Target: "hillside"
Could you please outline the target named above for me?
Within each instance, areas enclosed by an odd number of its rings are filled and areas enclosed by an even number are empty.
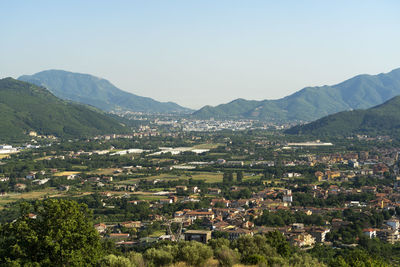
[[[147,97],[143,97],[123,91],[116,87],[108,81],[91,75],[70,72],[59,70],[47,70],[31,75],[23,75],[17,79],[32,83],[40,86],[44,86],[56,96],[62,99],[69,100],[91,105],[105,111],[127,110],[136,112],[157,113],[191,112],[191,110],[180,106],[172,102],[159,102]]]
[[[381,134],[396,134],[400,133],[400,96],[397,96],[382,104],[372,108],[364,110],[346,111],[331,115],[328,116],[311,123],[303,125],[299,125],[287,130],[286,133],[291,134],[308,134],[320,136],[325,135],[341,135],[364,134],[372,135]]]
[[[30,131],[35,131],[40,134],[49,135],[54,135],[60,137],[80,137],[100,134],[120,132],[125,132],[128,130],[114,119],[92,108],[79,104],[72,103],[61,100],[56,97],[44,88],[10,78],[0,79],[0,141],[17,140],[26,138],[26,133]]]
[[[369,108],[382,103],[395,96],[400,95],[400,69],[396,69],[387,74],[371,75],[359,75],[334,86],[308,87],[303,89],[291,95],[281,99],[275,100],[252,101],[241,99],[235,100],[229,103],[216,106],[217,107],[206,106],[199,110],[193,113],[193,117],[206,119],[211,117],[218,118],[239,118],[256,119],[274,122],[283,122],[312,121],[327,115],[347,110]]]

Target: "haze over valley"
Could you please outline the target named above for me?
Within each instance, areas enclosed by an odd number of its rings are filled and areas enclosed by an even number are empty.
[[[299,267],[383,267],[400,266],[400,15],[400,2],[394,0],[316,1],[209,0],[89,1],[37,1],[19,0],[0,3],[0,175],[0,266],[179,267],[235,267],[250,266]]]

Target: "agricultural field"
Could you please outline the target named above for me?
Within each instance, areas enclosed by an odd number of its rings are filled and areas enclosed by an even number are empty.
[[[101,169],[94,170],[96,171],[88,172],[88,174],[93,175],[119,175],[114,173],[119,169],[115,168],[103,168],[105,169],[99,168]]]
[[[11,203],[20,200],[31,200],[42,199],[45,197],[51,197],[58,196],[60,192],[54,188],[46,188],[46,189],[35,191],[20,193],[8,193],[7,195],[3,196],[0,197],[0,209],[5,208],[3,207],[9,203]]]
[[[6,158],[10,157],[9,156],[9,154],[0,154],[0,160]]]
[[[207,144],[202,144],[193,146],[193,149],[214,149],[220,146],[225,146],[225,144],[221,143],[205,143]]]
[[[64,176],[75,175],[80,173],[81,172],[73,171],[62,171],[64,172],[59,172],[54,174],[54,176],[59,177]]]
[[[154,180],[158,179],[161,180],[182,180],[180,179],[186,180],[190,179],[199,180],[203,180],[208,183],[217,183],[222,182],[223,178],[223,173],[221,172],[199,172],[187,171],[189,172],[185,172],[182,174],[163,174],[141,178],[135,178],[117,182],[120,184],[129,184],[136,183],[139,179]],[[258,179],[262,176],[260,175],[256,175],[245,173],[243,179],[244,181],[249,180]]]

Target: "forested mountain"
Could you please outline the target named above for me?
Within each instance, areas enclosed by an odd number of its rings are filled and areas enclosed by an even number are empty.
[[[50,135],[54,135],[60,137],[80,137],[100,134],[120,132],[126,132],[129,130],[120,124],[119,122],[98,110],[85,105],[68,102],[59,99],[46,89],[29,83],[20,81],[10,78],[0,79],[0,141],[17,140],[26,138],[28,131],[35,131],[39,134]]]
[[[372,108],[364,110],[345,111],[322,118],[314,122],[308,124],[295,126],[285,132],[293,135],[294,134],[329,135],[340,135],[363,134],[373,135],[398,134],[400,133],[400,96],[397,96],[382,104]]]
[[[359,75],[336,85],[331,86],[313,87],[307,87],[293,94],[281,99],[275,100],[251,101],[242,99],[238,99],[226,104],[219,105],[215,107],[206,106],[192,114],[197,118],[237,118],[258,119],[266,121],[278,122],[312,121],[324,116],[346,110],[361,109],[369,108],[382,103],[395,96],[400,95],[400,69],[395,69],[389,73],[376,75]]]
[[[61,70],[47,70],[31,75],[23,75],[17,79],[45,87],[49,90],[56,96],[62,99],[69,100],[91,105],[105,111],[125,110],[137,112],[156,113],[190,112],[191,110],[180,106],[172,102],[159,102],[147,97],[138,96],[134,94],[124,91],[116,87],[107,80],[87,74],[74,73]]]

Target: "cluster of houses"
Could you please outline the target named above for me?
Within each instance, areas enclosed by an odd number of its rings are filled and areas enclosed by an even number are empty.
[[[399,242],[400,240],[400,223],[398,219],[394,218],[391,219],[385,222],[382,227],[378,229],[370,228],[363,229],[363,234],[364,234],[370,238],[378,238],[385,242],[392,243]]]
[[[190,230],[184,231],[178,236],[166,233],[157,237],[151,237],[154,242],[160,239],[179,240],[196,240],[200,242],[205,242],[212,238],[212,231],[225,233],[226,237],[233,240],[243,235],[253,235],[278,230],[294,245],[300,247],[307,247],[326,242],[326,235],[331,231],[348,224],[348,222],[335,218],[321,226],[306,226],[301,223],[295,223],[282,227],[274,227],[256,226],[253,222],[267,210],[272,213],[281,210],[293,212],[303,212],[307,215],[318,214],[322,215],[336,211],[342,212],[346,209],[356,209],[362,212],[362,209],[393,210],[400,207],[400,195],[395,187],[389,187],[363,186],[359,188],[350,188],[332,184],[328,188],[313,184],[309,184],[309,193],[316,198],[326,199],[329,195],[344,194],[353,194],[369,193],[375,196],[373,200],[365,202],[355,201],[347,201],[343,207],[300,207],[294,205],[292,190],[283,188],[266,188],[258,192],[253,192],[252,197],[247,199],[229,200],[222,197],[221,189],[211,187],[207,189],[207,194],[212,197],[208,208],[196,210],[186,209],[176,211],[171,219],[154,213],[153,220],[177,223],[184,229],[190,229],[191,225],[199,223],[208,230]],[[396,218],[388,220],[380,229],[364,229],[363,233],[371,238],[376,237],[391,243],[400,241],[399,222]],[[198,187],[176,186],[175,192],[162,192],[167,194],[166,198],[151,202],[152,207],[157,208],[174,203],[189,201],[200,201],[194,196],[183,196],[178,192],[188,192],[193,195],[199,192]],[[150,241],[149,237],[139,241],[130,233],[109,233],[105,237],[114,239],[121,245],[129,245]],[[131,228],[140,229],[152,222],[122,222],[124,229]],[[102,234],[108,228],[113,227],[100,224],[95,226]],[[320,175],[330,175],[331,179],[335,179],[336,172],[325,172]],[[240,187],[232,186],[231,191],[240,190]],[[130,202],[133,206],[144,200]],[[105,195],[105,197],[113,197],[111,195]],[[295,172],[291,176],[296,177]]]

